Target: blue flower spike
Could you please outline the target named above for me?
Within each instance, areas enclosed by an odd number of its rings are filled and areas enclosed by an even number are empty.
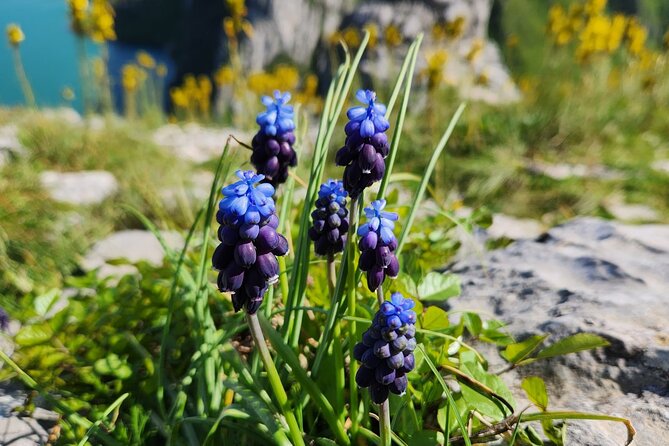
[[[346,138],[345,145],[336,153],[336,163],[340,166],[345,166],[344,177],[344,187],[353,200],[363,192],[365,188],[382,179],[385,172],[385,159],[389,153],[389,144],[385,133],[390,126],[385,116],[387,110],[385,105],[376,102],[376,93],[369,90],[359,90],[356,94],[356,99],[364,105],[351,107],[346,114],[350,121],[345,125]]]
[[[321,185],[315,205],[316,209],[311,214],[313,224],[309,230],[309,237],[314,243],[315,250],[316,254],[324,256],[329,255],[333,255],[342,251],[346,243],[349,226],[347,205],[347,192],[344,190],[342,181],[338,181],[330,179]]]
[[[354,358],[363,364],[356,374],[356,382],[360,388],[370,388],[370,397],[375,403],[380,404],[386,401],[390,393],[401,395],[405,393],[408,385],[407,374],[414,369],[415,363],[413,352],[416,348],[415,329],[416,313],[411,309],[415,306],[413,300],[404,297],[399,293],[393,293],[390,300],[382,303],[379,311],[375,314],[371,327],[363,334],[362,341],[355,345],[353,352]]]
[[[218,235],[220,243],[212,255],[212,265],[218,272],[218,291],[231,293],[233,306],[236,312],[243,308],[252,315],[260,308],[265,293],[270,285],[278,280],[279,267],[277,257],[285,255],[288,250],[287,239],[275,231],[279,222],[275,212],[275,204],[273,198],[275,190],[271,184],[262,183],[266,176],[250,171],[236,171],[239,181],[224,187],[222,191],[223,197],[219,203],[219,208],[216,217],[219,224]]]
[[[397,241],[393,232],[395,223],[398,219],[397,214],[389,212],[383,210],[386,204],[386,200],[377,200],[364,210],[367,221],[358,228],[357,234],[360,238],[358,244],[361,254],[359,261],[359,266],[361,270],[367,273],[367,286],[373,292],[384,283],[386,277],[396,278],[399,272],[399,264],[395,252],[397,245]]]
[[[260,128],[252,140],[253,153],[250,160],[259,173],[264,174],[264,181],[270,183],[275,186],[285,182],[288,177],[288,168],[297,166],[297,156],[293,146],[295,142],[295,134],[294,111],[292,105],[287,105],[291,98],[290,93],[283,93],[277,90],[274,94],[274,98],[265,95],[261,99],[262,104],[266,107],[265,111],[258,114],[256,121]]]

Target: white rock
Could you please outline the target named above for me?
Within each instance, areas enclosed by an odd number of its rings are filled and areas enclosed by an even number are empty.
[[[132,264],[144,261],[156,266],[160,265],[164,258],[164,252],[160,243],[150,231],[140,230],[124,230],[112,234],[104,239],[96,242],[81,262],[82,268],[87,271],[98,270],[98,277],[120,276],[133,273],[137,270]],[[165,231],[161,233],[167,245],[173,249],[180,249],[183,245],[183,239],[180,234],[170,231]],[[130,264],[116,265],[109,265],[110,260],[125,259]]]
[[[83,119],[81,115],[74,109],[70,107],[58,107],[56,108],[46,108],[41,110],[42,115],[48,119],[59,120],[63,121],[70,125],[75,126],[81,126],[83,123]]]
[[[605,207],[616,219],[627,222],[650,222],[659,220],[659,214],[655,209],[643,204],[633,204],[625,203],[623,198],[618,195],[614,195],[607,198],[605,202]]]
[[[662,160],[658,160],[653,162],[652,164],[652,168],[658,171],[663,172],[669,174],[669,159],[664,159]]]
[[[537,237],[543,233],[544,229],[540,222],[532,219],[521,219],[502,214],[494,214],[492,225],[487,229],[487,233],[493,238],[499,238],[504,237],[515,240],[520,239],[532,239]]]
[[[15,125],[11,124],[0,127],[0,166],[4,165],[13,158],[20,156],[25,156],[26,152],[27,152],[25,148],[20,142],[18,138],[18,129]]]
[[[86,205],[99,204],[116,193],[118,189],[118,183],[115,177],[111,173],[104,171],[90,171],[68,172],[45,171],[40,176],[40,181],[43,187],[53,199],[57,201],[75,205]]]
[[[539,161],[535,161],[528,164],[528,169],[532,172],[545,175],[557,180],[563,180],[574,177],[581,178],[618,179],[625,177],[621,172],[613,170],[601,165],[592,165],[592,166],[580,164],[556,163],[557,164],[546,163]]]
[[[253,136],[244,132],[232,129],[203,127],[195,123],[189,123],[183,126],[168,124],[157,129],[153,135],[153,141],[158,145],[167,148],[178,158],[197,163],[202,163],[220,157],[229,136],[232,135],[249,145]],[[231,148],[239,145],[231,139]]]

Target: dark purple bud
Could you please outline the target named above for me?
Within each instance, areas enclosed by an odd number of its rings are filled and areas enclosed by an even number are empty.
[[[378,265],[374,265],[367,273],[367,281],[368,287],[370,291],[376,291],[380,285],[384,282],[385,276],[384,269]]]
[[[236,263],[240,266],[244,268],[248,268],[254,264],[256,260],[256,250],[255,246],[252,241],[245,241],[243,242],[239,242],[235,248],[234,258]]]
[[[333,228],[335,229],[332,229],[326,233],[327,239],[330,243],[335,243],[339,238],[339,231],[337,228]]]
[[[381,364],[382,360],[375,355],[373,349],[369,349],[363,354],[362,361],[363,365],[368,368],[373,369],[377,367],[377,366]]]
[[[389,263],[385,271],[385,272],[388,277],[395,278],[398,276],[399,272],[399,264],[397,259],[395,255],[391,254],[390,262]]]
[[[409,351],[412,352],[415,350],[417,343],[416,344],[416,340],[413,336],[412,338],[407,339],[407,344],[405,348],[405,351]]]
[[[411,324],[412,325],[407,325],[407,329],[405,334],[403,335],[408,339],[415,337],[416,329],[415,325]]]
[[[319,236],[319,237],[315,242],[314,248],[317,255],[327,255],[330,245],[326,236]]]
[[[247,297],[243,290],[239,290],[241,291],[231,295],[234,311],[236,312],[240,311],[244,306],[245,305],[248,298]]]
[[[370,231],[364,236],[360,238],[359,243],[359,250],[375,250],[377,246],[378,236],[376,232]]]
[[[353,357],[358,361],[362,361],[362,357],[364,353],[370,348],[363,343],[358,343],[354,346],[353,353]]]
[[[277,247],[279,242],[279,238],[277,233],[275,229],[268,224],[260,228],[257,238],[255,240],[256,247],[259,253],[263,253],[264,254],[270,252]]]
[[[412,352],[408,355],[404,356],[404,358],[403,365],[401,370],[406,373],[407,373],[413,370],[415,366],[415,358]]]
[[[229,264],[224,271],[220,271],[218,278],[218,287],[220,292],[234,292],[240,289],[243,283],[245,274],[245,270],[235,263],[234,262]]]
[[[374,336],[373,332],[369,330],[368,330],[363,334],[362,341],[362,342],[365,346],[370,347],[374,346],[375,342],[379,339],[378,338]]]
[[[358,368],[358,370],[355,377],[357,385],[362,388],[369,387],[373,383],[375,379],[373,370],[365,367]]]
[[[400,327],[402,323],[400,319],[397,315],[393,315],[389,317],[388,317],[386,321],[387,327],[393,330],[395,330]]]
[[[397,248],[397,239],[393,237],[390,242],[385,245],[388,246],[390,250],[394,252]]]
[[[276,214],[272,214],[269,218],[267,224],[269,226],[276,230],[278,228],[279,224],[279,220],[277,215]]]
[[[280,165],[278,158],[275,155],[266,161],[262,169],[260,169],[267,177],[272,178],[279,173]]]
[[[318,208],[311,212],[311,215],[312,219],[317,220],[323,220],[327,219],[328,215],[328,214],[324,209],[320,208]]]
[[[373,167],[372,168],[370,174],[374,181],[378,181],[382,179],[385,172],[385,162],[382,156],[377,153],[376,156]]]
[[[284,134],[283,135],[283,140],[288,142],[291,146],[294,145],[294,144],[296,140],[295,134],[292,132],[288,132]]]
[[[276,234],[278,235],[278,242],[276,248],[272,250],[272,253],[277,256],[283,256],[287,254],[289,250],[289,247],[288,242],[284,236],[280,234]]]
[[[390,348],[390,344],[386,341],[382,340],[379,340],[374,343],[373,349],[375,356],[376,356],[380,358],[386,358],[390,356],[391,356]]]
[[[375,251],[376,257],[376,265],[385,268],[390,264],[392,256],[394,257],[389,248],[385,246],[378,246]]]
[[[212,256],[212,266],[217,270],[221,271],[227,267],[234,258],[234,249],[229,246],[223,244],[219,244],[215,250]]]
[[[278,142],[274,139],[269,139],[265,145],[266,149],[267,156],[270,157],[278,155],[280,151],[280,146]]]
[[[279,269],[279,265],[275,255],[271,253],[266,254],[258,255],[256,261],[256,265],[259,270],[264,277],[270,284],[275,283],[278,279]]]
[[[293,151],[288,161],[289,166],[294,167],[297,165],[297,154]],[[287,169],[286,172],[286,178],[287,176]]]
[[[246,311],[250,314],[254,314],[258,311],[262,304],[263,299],[263,295],[259,295],[261,296],[250,297],[247,299],[246,304]]]
[[[407,342],[407,338],[404,336],[399,336],[392,342],[391,347],[392,345],[392,350],[396,352],[401,352],[406,348]]]
[[[361,178],[362,172],[359,166],[355,163],[349,165],[345,167],[344,176],[345,182],[354,187],[357,185]]]
[[[374,266],[375,262],[375,251],[371,250],[365,250],[367,251],[362,251],[361,255],[359,259],[359,267],[361,270],[366,272],[371,270]]]
[[[308,231],[309,238],[313,241],[317,241],[321,236],[321,235],[318,230],[314,227],[310,227]]]
[[[381,337],[385,340],[389,342],[391,342],[397,339],[398,337],[396,330],[385,327],[385,328],[381,329]]]
[[[399,374],[392,383],[388,386],[388,390],[394,394],[398,395],[402,395],[406,391],[408,384],[408,380],[406,375]]]
[[[230,226],[224,225],[219,227],[218,233],[218,237],[221,242],[226,245],[232,246],[236,244],[239,239],[239,234],[236,226]]]
[[[322,233],[325,227],[325,220],[314,220],[313,223],[313,227],[317,233]]]
[[[288,142],[282,142],[280,145],[280,151],[279,155],[285,160],[289,160],[292,154],[293,150]]]
[[[381,132],[376,132],[370,139],[371,144],[376,148],[379,149],[380,147],[388,145],[388,141],[387,136],[385,133]]]
[[[375,373],[375,378],[379,384],[388,385],[394,381],[396,377],[396,373],[394,369],[391,369],[384,361],[376,368]]]
[[[258,236],[260,228],[257,224],[245,224],[240,225],[239,233],[239,237],[243,239],[249,239],[253,240]]]
[[[339,239],[332,245],[334,253],[343,251],[346,241],[346,235],[341,235]]]
[[[377,157],[377,153],[375,149],[372,145],[368,144],[364,144],[360,153],[358,156],[358,163],[362,172],[365,173],[370,173],[375,163]]]
[[[346,135],[350,135],[354,133],[359,133],[358,131],[360,126],[360,122],[358,121],[349,121],[345,126],[344,130],[345,130]]]
[[[386,365],[392,369],[396,370],[401,368],[403,366],[404,360],[404,356],[401,351],[398,353],[393,355],[386,359]]]
[[[387,400],[389,395],[389,389],[387,386],[379,384],[380,383],[373,382],[370,387],[370,396],[373,402],[377,404],[381,404]]]
[[[251,300],[252,299],[258,297],[262,298],[267,288],[266,280],[260,271],[256,268],[252,268],[246,272],[244,283],[244,290]]]
[[[327,209],[329,213],[334,214],[338,212],[341,207],[336,201],[332,201],[327,205],[328,207],[328,209]]]
[[[346,166],[352,162],[353,158],[353,154],[347,146],[343,146],[343,147],[339,149],[336,153],[335,157],[335,161],[336,165],[341,166]]]
[[[216,220],[219,225],[222,225],[224,222],[224,216],[223,212],[219,209],[216,213]],[[220,241],[220,236],[219,239]]]
[[[332,214],[328,216],[328,220],[327,221],[330,228],[337,228],[341,225],[341,220],[337,214]]]

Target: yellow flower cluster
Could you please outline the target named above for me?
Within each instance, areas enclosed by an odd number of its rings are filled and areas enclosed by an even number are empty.
[[[594,55],[603,54],[613,54],[624,46],[630,54],[639,59],[653,58],[646,45],[648,33],[645,27],[634,18],[630,18],[622,14],[609,15],[606,10],[607,0],[587,0],[584,5],[572,4],[567,12],[561,5],[554,5],[549,11],[548,32],[556,46],[564,46],[576,41],[575,58],[582,63],[589,61]]]
[[[224,31],[229,40],[236,40],[237,36],[242,33],[250,37],[253,32],[253,28],[249,21],[246,18],[248,11],[244,0],[226,0],[226,3],[229,14],[224,20],[223,25]]]
[[[121,83],[123,88],[126,93],[133,93],[137,91],[146,78],[146,72],[138,66],[134,64],[127,64],[122,67],[121,79]]]
[[[92,0],[89,4],[89,0],[67,0],[69,11],[71,28],[78,36],[88,36],[94,41],[98,43],[116,39],[116,34],[114,28],[114,11],[107,0]]]
[[[464,32],[466,22],[464,17],[459,16],[451,21],[440,21],[434,24],[431,31],[433,39],[436,41],[453,40],[461,37]]]
[[[139,51],[136,55],[136,59],[138,64],[142,67],[146,69],[153,70],[156,66],[156,61],[148,52],[144,51]]]
[[[178,110],[186,111],[191,118],[198,114],[204,117],[209,117],[211,106],[211,97],[213,89],[212,83],[208,76],[202,75],[197,77],[189,74],[184,77],[183,85],[177,87],[173,87],[170,91],[170,97],[173,104]]]
[[[250,91],[258,95],[265,94],[274,90],[289,91],[294,91],[297,87],[299,83],[299,71],[293,66],[282,64],[275,67],[271,72],[255,72],[250,74],[247,79],[247,85]]]
[[[383,34],[383,41],[388,48],[398,47],[403,41],[403,37],[398,27],[392,24],[388,25],[382,32],[376,23],[368,22],[361,29],[370,33],[368,48],[373,49],[377,47],[379,43],[379,37]],[[361,43],[363,34],[358,27],[350,26],[337,31],[329,36],[328,40],[331,46],[336,46],[342,40],[349,48],[354,49],[359,47]]]
[[[426,56],[427,66],[421,71],[420,76],[427,79],[428,90],[431,91],[439,87],[444,79],[444,68],[448,59],[448,54],[443,48],[435,51],[427,53]]]
[[[214,76],[214,80],[217,86],[221,87],[233,84],[234,78],[234,70],[230,65],[226,65],[221,67],[215,72]]]
[[[17,48],[19,44],[25,40],[25,36],[22,30],[19,25],[11,23],[7,26],[6,31],[8,41],[10,45]]]

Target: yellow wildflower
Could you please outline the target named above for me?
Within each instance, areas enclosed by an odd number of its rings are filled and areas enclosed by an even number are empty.
[[[87,10],[89,5],[87,0],[68,0],[69,12],[70,17],[70,21],[72,29],[77,35],[81,35],[85,34],[85,23]]]
[[[159,77],[163,78],[167,75],[168,71],[167,67],[166,65],[161,63],[162,64],[158,64],[156,68],[156,73]]]
[[[448,59],[448,54],[445,50],[441,49],[436,51],[431,52],[426,55],[427,66],[421,71],[421,76],[427,78],[428,84],[428,90],[433,90],[439,86],[444,79],[444,75],[443,71]]]
[[[378,39],[379,31],[378,26],[374,23],[369,22],[365,24],[363,28],[364,30],[369,32],[369,37],[368,46],[371,50],[376,47],[378,43]]]
[[[452,39],[456,39],[460,37],[463,33],[465,28],[465,18],[461,16],[457,16],[454,20],[446,22],[444,29],[445,34],[448,38]]]
[[[93,0],[91,5],[90,16],[90,21],[91,25],[90,36],[93,41],[100,43],[110,40],[116,40],[116,36],[114,28],[114,12],[107,0]]]
[[[607,0],[588,0],[585,5],[585,12],[590,16],[595,16],[601,14],[605,9],[607,4]]]
[[[125,91],[129,93],[135,92],[138,89],[141,75],[140,74],[140,68],[133,64],[127,64],[122,67],[122,86]]]
[[[470,62],[472,62],[478,58],[478,57],[481,53],[483,49],[484,45],[483,41],[479,39],[475,39],[469,51],[466,56],[466,59]]]
[[[361,40],[361,36],[358,30],[352,27],[348,27],[343,30],[342,35],[343,40],[349,48],[353,49],[359,47]]]
[[[19,25],[12,23],[7,26],[6,31],[8,41],[10,45],[17,48],[19,44],[25,40],[25,36],[22,30]]]
[[[139,65],[144,68],[152,70],[156,67],[156,61],[148,52],[144,51],[139,51],[136,55],[136,59]]]
[[[74,100],[75,98],[75,94],[74,90],[70,87],[67,86],[62,89],[61,94],[62,97],[65,101],[70,102]]]
[[[187,108],[189,104],[188,97],[184,90],[179,87],[174,87],[170,89],[170,97],[172,102],[175,107],[180,108]]]
[[[219,87],[232,84],[234,77],[234,70],[229,66],[221,66],[216,72],[214,76],[214,80]]]
[[[631,19],[628,26],[627,33],[628,45],[628,49],[631,54],[635,56],[641,56],[645,49],[645,44],[647,39],[648,33],[645,27],[644,27],[635,19]]]
[[[397,47],[402,43],[403,39],[399,28],[395,25],[392,24],[385,28],[384,35],[384,39],[386,43],[389,47]]]

